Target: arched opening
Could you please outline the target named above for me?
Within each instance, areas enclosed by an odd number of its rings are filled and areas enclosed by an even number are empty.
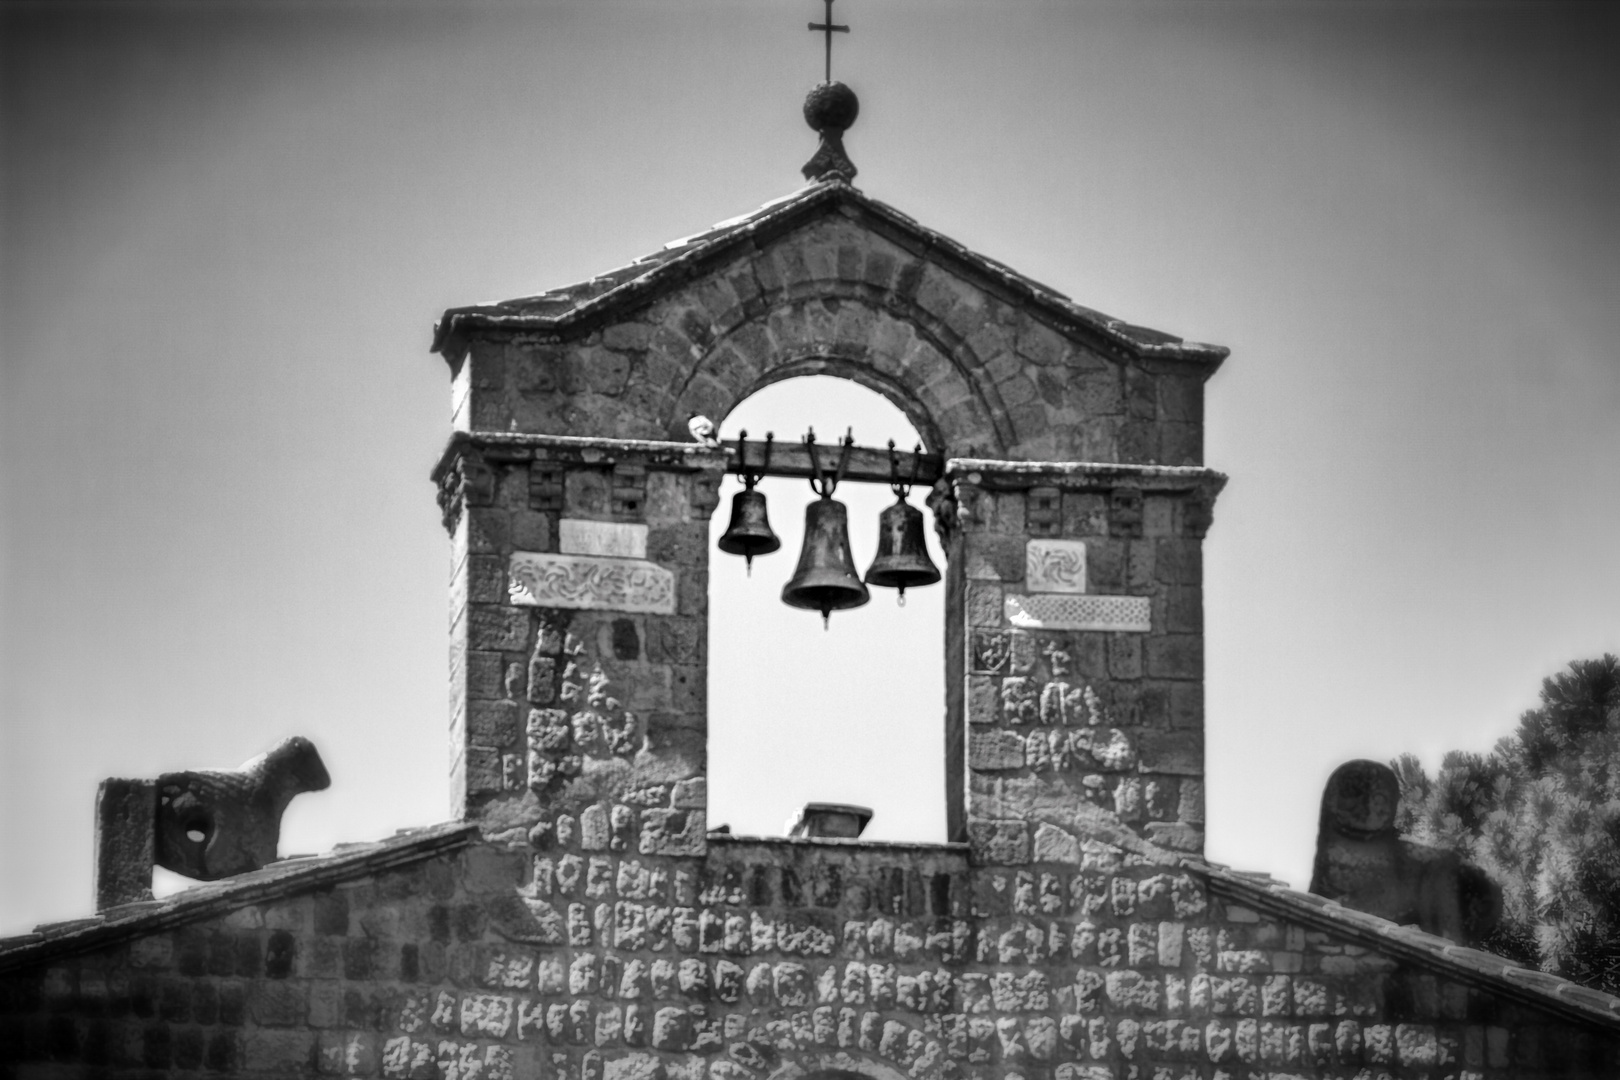
[[[783,835],[790,819],[809,801],[859,804],[875,810],[865,839],[939,842],[946,839],[943,655],[945,584],[908,590],[902,607],[891,589],[874,588],[867,606],[833,613],[828,630],[817,613],[785,606],[779,596],[799,560],[806,505],[816,498],[807,480],[767,477],[758,485],[768,498],[771,525],[783,543],[780,551],[755,559],[750,577],[743,561],[714,547],[729,523],[732,495],[743,488],[739,478],[727,477],[710,529],[708,709],[709,821],[745,835]],[[907,452],[921,440],[905,414],[880,395],[843,378],[812,376],[771,383],[741,402],[721,423],[721,436],[732,440],[745,428],[751,443],[773,431],[779,444],[794,444],[813,426],[819,445],[829,448],[851,428],[858,445],[882,447],[890,439]],[[878,515],[895,497],[886,485],[845,481],[833,496],[847,505],[855,566],[864,574],[876,552]],[[929,556],[943,573],[946,563],[924,503],[928,489],[914,487],[908,501],[924,512]]]

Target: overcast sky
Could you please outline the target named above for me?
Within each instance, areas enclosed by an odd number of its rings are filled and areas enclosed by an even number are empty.
[[[794,190],[815,143],[798,110],[821,70],[818,2],[4,5],[0,254],[4,517],[0,734],[0,934],[89,911],[92,801],[100,777],[234,765],[296,732],[316,740],[335,785],[288,810],[282,851],[307,852],[446,817],[446,542],[427,475],[448,433],[448,372],[426,347],[444,307],[523,295],[585,278]],[[1322,781],[1344,759],[1487,748],[1535,701],[1540,680],[1572,659],[1620,650],[1620,68],[1620,9],[1612,5],[1073,3],[840,0],[834,73],[861,94],[861,118],[846,140],[865,192],[1099,310],[1233,350],[1207,391],[1207,463],[1232,475],[1207,543],[1209,855],[1306,885]],[[743,579],[736,561],[716,554],[712,821],[772,833],[805,797],[863,802],[878,809],[871,836],[942,839],[938,589],[835,617],[830,633],[777,603],[808,489],[772,487],[772,515],[789,546]],[[849,396],[789,393],[744,404],[749,427],[907,438],[885,403],[851,386]],[[878,491],[870,509],[851,508],[858,559],[870,558]]]

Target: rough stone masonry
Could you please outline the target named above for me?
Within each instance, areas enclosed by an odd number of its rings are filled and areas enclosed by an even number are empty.
[[[447,312],[434,344],[451,368],[455,432],[434,477],[452,544],[451,823],[312,859],[287,860],[161,901],[126,904],[0,944],[0,1055],[16,1077],[207,1075],[584,1080],[1007,1080],[1596,1077],[1620,1075],[1620,1001],[1204,860],[1202,545],[1224,477],[1202,466],[1202,385],[1226,354],[1088,311],[832,179],[591,282],[524,300]],[[727,457],[685,438],[690,415],[721,417],[761,385],[816,372],[850,377],[895,401],[946,466],[929,502],[945,546],[948,843],[711,835],[706,818],[707,639],[707,529]]]

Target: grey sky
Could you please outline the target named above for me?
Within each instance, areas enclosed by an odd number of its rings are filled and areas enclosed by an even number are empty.
[[[446,306],[520,295],[585,278],[790,191],[815,142],[797,112],[821,65],[817,2],[5,5],[0,259],[5,559],[0,681],[0,933],[89,908],[91,804],[99,777],[235,764],[295,732],[318,742],[335,785],[289,810],[284,851],[306,851],[444,817],[446,546],[426,476],[447,435],[447,372],[427,351],[431,323]],[[862,117],[846,139],[864,191],[1095,308],[1234,351],[1209,386],[1207,463],[1232,475],[1206,549],[1210,855],[1305,884],[1321,782],[1345,758],[1488,747],[1534,700],[1540,679],[1571,659],[1620,648],[1620,9],[1605,5],[840,2],[834,73],[861,93]],[[920,594],[905,611],[835,616],[826,654],[773,656],[854,693],[819,760],[791,751],[821,797],[937,807],[938,698],[837,656],[837,635],[920,638],[906,672],[937,683],[938,620]],[[781,675],[734,661],[716,708],[717,817],[741,822],[749,802],[734,760]],[[928,839],[932,817],[891,810],[873,828]],[[768,607],[789,567],[759,563],[749,587]],[[778,527],[802,514],[803,497],[772,493]],[[849,773],[854,749],[881,765],[874,778]],[[897,748],[859,734],[917,731]],[[913,766],[891,760],[925,736]]]

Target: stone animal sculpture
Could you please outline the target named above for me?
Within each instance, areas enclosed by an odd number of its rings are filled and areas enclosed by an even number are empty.
[[[1401,924],[1415,924],[1427,932],[1464,944],[1479,942],[1493,930],[1502,911],[1500,889],[1480,868],[1464,862],[1454,853],[1403,839],[1394,827],[1400,792],[1395,774],[1386,764],[1358,759],[1339,766],[1330,776],[1323,797],[1311,892]]]
[[[195,879],[214,880],[260,868],[276,859],[281,817],[287,805],[298,793],[327,789],[331,779],[310,740],[295,736],[233,771],[193,771],[164,774],[155,780],[114,778],[103,781],[98,791],[96,817],[96,909],[151,899],[152,866],[156,864]]]
[[[323,790],[330,786],[330,777],[313,743],[302,737],[290,737],[270,751],[252,759],[234,771],[192,771],[163,774],[158,780],[155,861],[166,868],[199,880],[213,880],[257,869],[276,859],[281,817],[289,802],[299,793]]]

